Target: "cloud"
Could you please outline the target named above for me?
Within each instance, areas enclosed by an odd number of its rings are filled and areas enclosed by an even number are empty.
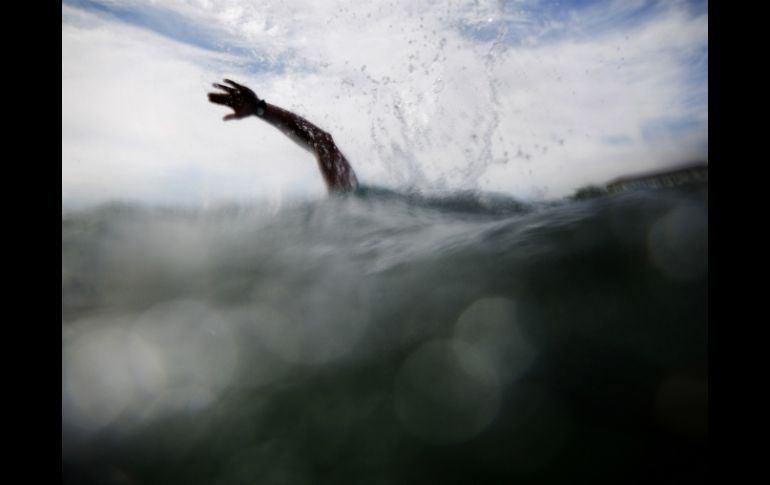
[[[245,1],[121,1],[69,0],[62,5],[62,199],[95,201],[120,198],[157,202],[198,204],[221,199],[248,199],[279,194],[308,197],[323,196],[324,189],[312,156],[257,119],[225,123],[219,121],[226,111],[205,101],[210,83],[226,76],[240,80],[274,103],[295,111],[331,132],[364,183],[425,190],[482,188],[524,196],[547,189],[548,195],[564,195],[581,184],[605,181],[618,175],[707,155],[707,12],[691,2],[576,2],[557,9],[548,1],[388,1],[356,4],[340,1],[251,2]]]

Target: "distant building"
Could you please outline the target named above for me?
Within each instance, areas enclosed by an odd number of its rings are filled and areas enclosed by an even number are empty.
[[[609,191],[605,188],[593,185],[589,185],[580,188],[576,190],[574,194],[569,197],[570,199],[575,200],[582,200],[605,196]]]
[[[616,193],[636,189],[673,187],[692,184],[708,182],[708,164],[705,162],[699,162],[668,170],[630,176],[621,177],[609,182],[606,186],[609,193]]]

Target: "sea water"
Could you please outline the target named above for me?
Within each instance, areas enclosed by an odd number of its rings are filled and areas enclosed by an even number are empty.
[[[534,204],[500,196],[470,193],[430,197],[365,187],[355,194],[276,207],[234,205],[204,210],[117,204],[62,213],[62,476],[67,483],[302,484],[337,483],[529,483],[609,480],[619,483],[653,477],[705,477],[707,388],[708,188],[700,186]]]

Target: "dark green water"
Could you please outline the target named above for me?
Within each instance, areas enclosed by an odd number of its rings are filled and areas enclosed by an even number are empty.
[[[62,215],[62,460],[64,482],[113,484],[538,483],[653,482],[705,478],[707,466],[708,187],[682,189],[631,193],[583,201],[530,205],[506,198],[466,194],[433,199],[368,189],[356,195],[270,210],[258,207],[197,211],[114,205]]]

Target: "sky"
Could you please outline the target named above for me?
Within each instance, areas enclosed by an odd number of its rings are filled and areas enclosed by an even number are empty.
[[[587,184],[602,184],[618,176],[708,159],[708,1],[594,0],[553,1],[547,0],[369,0],[259,0],[62,0],[62,201],[65,206],[121,201],[199,206],[221,203],[321,198],[327,194],[314,157],[258,118],[224,122],[228,109],[206,101],[212,83],[227,77],[248,86],[269,102],[293,111],[330,132],[364,184],[403,190],[431,192],[480,190],[533,199],[562,197]]]

